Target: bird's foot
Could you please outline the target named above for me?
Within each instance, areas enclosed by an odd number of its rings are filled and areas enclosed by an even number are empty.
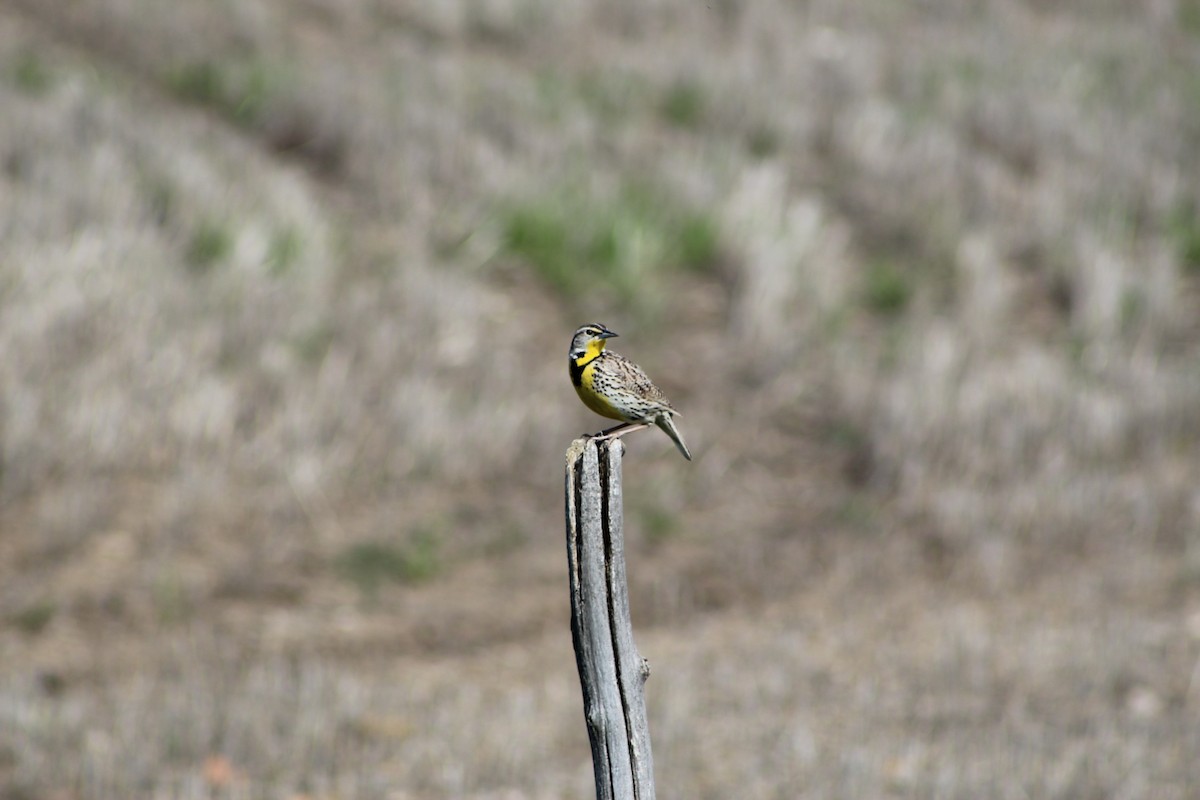
[[[623,423],[621,424],[594,434],[585,434],[585,438],[595,441],[602,441],[620,438],[626,434],[644,428],[649,427],[650,423]]]

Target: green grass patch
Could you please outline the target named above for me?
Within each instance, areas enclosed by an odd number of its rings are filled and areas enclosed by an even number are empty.
[[[1177,9],[1177,17],[1180,29],[1195,37],[1200,37],[1200,0],[1180,0]]]
[[[575,282],[576,261],[584,255],[589,248],[574,228],[575,220],[557,205],[532,203],[514,208],[504,223],[504,245],[507,251],[525,260],[551,285],[562,290],[571,289]]]
[[[568,85],[559,71],[547,69],[538,72],[535,77],[534,85],[539,106],[549,120],[557,122],[563,118],[564,112],[570,101],[571,95]]]
[[[846,419],[834,419],[821,429],[821,435],[823,439],[834,445],[847,450],[854,450],[865,446],[869,440],[867,433],[858,425]]]
[[[899,266],[889,261],[876,261],[868,267],[863,290],[863,300],[867,307],[878,314],[893,316],[903,312],[911,300],[913,288],[909,275]]]
[[[301,236],[295,228],[288,226],[276,231],[272,237],[268,247],[267,258],[267,265],[271,274],[278,276],[287,273],[299,259],[303,249],[303,241]]]
[[[1064,345],[1067,357],[1073,368],[1080,370],[1084,367],[1084,358],[1087,352],[1088,344],[1088,339],[1084,334],[1077,332],[1073,332],[1066,339]]]
[[[55,76],[37,51],[29,49],[19,53],[11,64],[10,75],[13,84],[21,91],[30,95],[42,95],[46,93],[53,87]]]
[[[747,149],[752,156],[759,159],[769,158],[777,154],[780,148],[779,134],[772,128],[764,124],[753,128],[747,133],[746,144]]]
[[[434,530],[424,529],[416,532],[406,543],[401,544],[379,541],[360,542],[347,548],[335,561],[335,568],[342,577],[360,589],[365,595],[374,596],[384,584],[391,583],[410,585],[426,582],[441,573],[440,538]]]
[[[195,272],[206,272],[218,263],[225,260],[232,253],[234,242],[233,234],[228,225],[214,220],[207,220],[200,223],[193,232],[188,244],[185,256],[189,268]]]
[[[40,601],[21,608],[11,618],[12,624],[23,633],[30,635],[40,634],[49,624],[57,613],[57,607],[54,603],[47,601]]]
[[[838,522],[859,533],[865,534],[877,532],[877,515],[874,503],[864,493],[855,493],[844,498],[836,509],[835,516]]]
[[[166,84],[179,98],[200,104],[215,104],[223,100],[228,92],[226,72],[212,62],[205,61],[188,64],[179,65],[169,70],[166,76]]]
[[[1146,317],[1146,298],[1142,291],[1134,289],[1127,289],[1122,293],[1120,307],[1120,328],[1123,335],[1129,336],[1133,334],[1140,328]]]
[[[697,213],[685,216],[680,224],[679,237],[680,257],[681,265],[692,270],[705,271],[716,265],[720,256],[720,239],[715,220],[711,216]]]
[[[1188,201],[1179,204],[1171,216],[1169,224],[1169,233],[1184,272],[1191,275],[1200,275],[1200,214],[1194,201]]]
[[[164,82],[173,93],[183,100],[212,108],[241,125],[252,127],[261,121],[270,98],[281,91],[286,81],[287,71],[280,67],[273,67],[260,60],[238,61],[217,63],[207,60],[177,65],[166,72]]]
[[[193,603],[181,577],[175,572],[169,570],[158,576],[153,585],[152,590],[155,611],[160,623],[166,625],[174,625],[187,621],[193,614]]]
[[[275,70],[269,69],[266,64],[257,61],[250,64],[243,72],[236,86],[236,90],[229,99],[229,112],[234,120],[244,125],[251,126],[258,124],[264,116],[266,107],[271,96],[280,90],[282,78]]]
[[[677,516],[666,509],[653,505],[642,510],[640,514],[640,524],[647,541],[652,545],[660,545],[679,534],[679,526]]]
[[[579,78],[576,91],[584,104],[600,120],[611,124],[628,119],[634,112],[644,110],[654,99],[654,88],[640,75],[605,70],[601,72],[589,71]]]
[[[698,128],[704,121],[707,111],[707,100],[703,87],[698,83],[689,79],[681,79],[672,84],[664,93],[660,106],[660,113],[663,119],[678,128],[693,130]]]
[[[503,252],[524,262],[545,282],[569,300],[615,300],[637,306],[651,304],[666,277],[683,269],[703,272],[719,263],[721,249],[720,236],[715,220],[707,214],[688,210],[656,193],[627,187],[610,200],[594,200],[573,192],[561,192],[556,195],[511,205],[502,215]]]

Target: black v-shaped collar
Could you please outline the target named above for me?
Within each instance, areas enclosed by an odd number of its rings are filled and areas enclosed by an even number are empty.
[[[596,356],[580,364],[575,357],[569,355],[569,361],[570,373],[573,385],[577,387],[581,386],[582,373],[588,365],[593,363],[598,359],[605,355],[606,351],[600,351]]]

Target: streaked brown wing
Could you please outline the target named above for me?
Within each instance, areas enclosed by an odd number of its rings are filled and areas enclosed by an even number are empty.
[[[642,399],[651,403],[659,404],[668,408],[674,410],[672,405],[663,393],[637,364],[616,353],[605,351],[605,368],[611,368],[614,375],[626,389],[632,392]]]

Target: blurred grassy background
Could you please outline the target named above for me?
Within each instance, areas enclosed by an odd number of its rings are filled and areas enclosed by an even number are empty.
[[[648,694],[660,795],[693,798],[1191,798],[1200,795],[1200,157],[1200,5],[1195,0],[835,2],[636,0],[206,0],[9,0],[0,11],[0,798],[588,798],[592,775],[568,633],[560,498],[563,450],[575,435],[603,425],[574,399],[563,361],[570,334],[581,321],[605,321],[681,409],[693,465],[653,432],[628,439],[626,517],[635,626],[654,671]]]

